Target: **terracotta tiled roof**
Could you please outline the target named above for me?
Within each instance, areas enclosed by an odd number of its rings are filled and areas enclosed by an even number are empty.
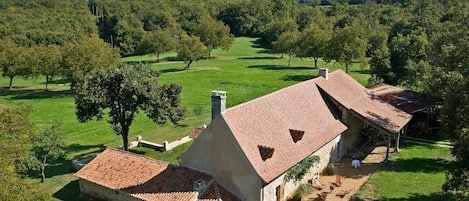
[[[409,114],[399,109],[372,95],[369,90],[365,88],[344,72],[340,70],[338,70],[329,74],[329,79],[325,79],[321,77],[316,80],[316,82],[321,89],[325,91],[328,95],[337,101],[346,108],[354,112],[363,118],[367,119],[371,123],[391,133],[396,133],[408,123],[412,116]]]
[[[412,91],[399,88],[395,86],[384,84],[382,84],[369,89],[370,93],[377,96],[392,105],[404,111],[412,114],[428,108],[436,104],[435,102],[428,97],[424,95],[417,92]]]
[[[77,177],[81,178],[111,189],[118,189],[127,192],[133,196],[145,200],[157,200],[161,201],[172,200],[194,200],[198,194],[193,188],[193,182],[201,179],[208,182],[212,180],[211,176],[206,174],[183,167],[176,166],[160,161],[151,159],[132,153],[108,148],[100,154],[93,160],[76,173]],[[228,193],[224,195],[229,197],[221,197],[222,200],[236,200],[236,197]],[[225,190],[220,185],[219,188]]]
[[[229,109],[222,113],[222,117],[226,122],[233,134],[243,152],[257,173],[264,181],[268,183],[311,154],[328,142],[346,130],[346,126],[341,123],[339,119],[336,119],[328,108],[319,91],[315,84],[315,80],[309,80],[280,90],[275,92]],[[272,156],[263,160],[259,147],[269,147],[274,149]],[[296,142],[292,138],[290,129],[304,131],[302,138]]]

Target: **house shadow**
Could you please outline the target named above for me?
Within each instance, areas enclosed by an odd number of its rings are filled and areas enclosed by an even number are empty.
[[[101,200],[96,198],[92,198],[80,193],[79,181],[77,179],[70,182],[52,195],[52,197],[53,197],[59,200],[70,201],[103,201]]]
[[[44,89],[22,89],[8,90],[7,88],[3,88],[1,89],[0,90],[0,96],[11,96],[11,99],[15,100],[28,99],[41,99],[62,98],[66,98],[73,97],[73,94],[71,90],[51,91],[47,91]]]

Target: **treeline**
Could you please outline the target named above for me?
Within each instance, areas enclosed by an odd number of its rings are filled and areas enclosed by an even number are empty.
[[[354,61],[359,60],[364,66],[369,64],[371,75],[369,85],[385,83],[401,86],[431,95],[440,102],[440,120],[444,127],[444,131],[455,143],[453,151],[459,165],[456,171],[450,172],[444,189],[450,191],[469,191],[469,166],[469,134],[468,130],[469,83],[467,78],[469,74],[469,3],[465,0],[442,1],[438,0],[365,0],[360,1],[338,0],[321,1],[269,0],[124,0],[119,1],[109,0],[70,1],[52,0],[8,0],[0,2],[0,63],[2,75],[10,78],[10,87],[15,76],[36,77],[45,75],[47,84],[50,77],[58,75],[72,78],[97,69],[107,68],[118,62],[119,54],[125,56],[153,53],[158,61],[161,53],[176,50],[180,59],[186,61],[188,69],[192,62],[202,58],[210,58],[210,51],[216,48],[229,49],[234,36],[245,36],[260,37],[267,46],[271,46],[273,52],[292,56],[313,58],[316,64],[318,59],[344,64],[346,68]]]
[[[9,77],[9,89],[13,87],[13,79],[18,76],[27,77],[45,77],[46,89],[49,81],[54,77],[60,76],[68,79],[96,69],[105,68],[118,62],[120,57],[117,51],[110,48],[108,44],[98,37],[95,17],[89,12],[87,2],[79,0],[66,1],[58,0],[36,0],[32,1],[12,0],[0,1],[0,65],[3,77]]]

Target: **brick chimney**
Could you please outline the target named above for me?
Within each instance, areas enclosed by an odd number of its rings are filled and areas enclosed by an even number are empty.
[[[224,91],[212,90],[211,93],[211,110],[212,114],[211,118],[212,120],[221,113],[225,111],[226,107],[226,92]]]
[[[319,68],[319,72],[318,75],[324,77],[327,81],[328,77],[328,69],[326,68]]]

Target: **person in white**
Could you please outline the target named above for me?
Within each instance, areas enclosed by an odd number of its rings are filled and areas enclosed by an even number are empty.
[[[353,160],[352,161],[352,166],[355,168],[359,168],[360,166],[360,160],[355,159]]]

